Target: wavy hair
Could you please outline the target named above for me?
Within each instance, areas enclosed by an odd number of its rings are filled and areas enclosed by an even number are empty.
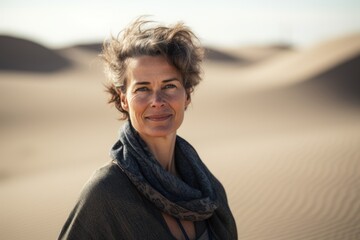
[[[201,80],[201,65],[204,54],[204,49],[200,44],[199,40],[191,30],[181,22],[168,26],[161,25],[155,22],[146,20],[142,16],[133,22],[116,37],[112,37],[104,42],[101,56],[105,64],[105,72],[110,81],[106,86],[106,91],[111,94],[108,103],[113,104],[122,114],[121,119],[124,120],[128,118],[128,112],[122,108],[119,89],[122,93],[126,93],[128,78],[127,70],[129,62],[129,59],[142,56],[157,56],[162,55],[181,73],[183,81],[183,85],[189,97]]]

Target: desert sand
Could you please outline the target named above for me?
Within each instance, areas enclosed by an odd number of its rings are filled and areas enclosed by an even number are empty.
[[[252,46],[235,49],[220,48],[204,62],[204,79],[195,92],[179,134],[193,144],[206,164],[222,182],[227,192],[229,202],[237,223],[239,239],[248,240],[312,239],[321,240],[360,240],[360,34],[355,34],[334,39],[306,48],[285,48],[273,46]],[[110,161],[108,153],[117,136],[122,124],[114,107],[108,106],[103,84],[106,80],[96,52],[85,48],[75,47],[56,51],[56,58],[61,57],[61,66],[57,71],[54,67],[29,71],[28,65],[17,66],[15,60],[12,66],[0,71],[0,240],[29,240],[56,239],[85,182],[96,169]],[[16,46],[6,53],[16,52]],[[26,48],[35,49],[30,43]]]

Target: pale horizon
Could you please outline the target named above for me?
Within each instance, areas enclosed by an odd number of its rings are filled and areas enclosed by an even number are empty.
[[[106,1],[86,1],[82,0],[72,1],[68,0],[50,4],[43,0],[24,1],[20,0],[5,0],[0,3],[0,34],[28,39],[52,48],[59,48],[77,44],[86,43],[100,42],[111,35],[115,35],[132,20],[141,15],[151,15],[151,19],[169,24],[179,21],[185,22],[199,37],[204,44],[212,46],[233,46],[259,44],[274,44],[283,43],[298,46],[309,46],[328,39],[350,34],[360,32],[360,2],[351,0],[342,1],[338,0],[312,2],[308,0],[300,2],[284,1],[277,1],[269,3],[265,0],[237,2],[233,0],[215,1],[202,1],[192,2],[188,0],[169,4],[169,1],[159,0],[148,2],[138,1],[126,2],[110,0]]]

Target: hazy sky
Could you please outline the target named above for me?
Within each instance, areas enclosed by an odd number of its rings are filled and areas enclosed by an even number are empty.
[[[122,28],[137,16],[145,14],[153,15],[152,19],[167,23],[181,20],[191,27],[205,45],[237,45],[288,42],[301,46],[313,44],[329,38],[354,32],[360,32],[360,0],[261,0],[183,0],[179,1],[151,0],[31,0],[0,0],[0,34],[14,35],[31,39],[51,47],[59,47],[81,42],[88,42],[101,41],[112,34],[116,35]]]

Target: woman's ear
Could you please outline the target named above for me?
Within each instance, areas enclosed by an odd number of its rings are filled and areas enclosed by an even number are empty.
[[[120,93],[121,106],[124,110],[128,111],[128,102],[126,97],[126,93],[125,95],[121,90]]]
[[[187,93],[185,104],[185,108],[186,110],[188,106],[191,102],[191,97],[189,93]]]

